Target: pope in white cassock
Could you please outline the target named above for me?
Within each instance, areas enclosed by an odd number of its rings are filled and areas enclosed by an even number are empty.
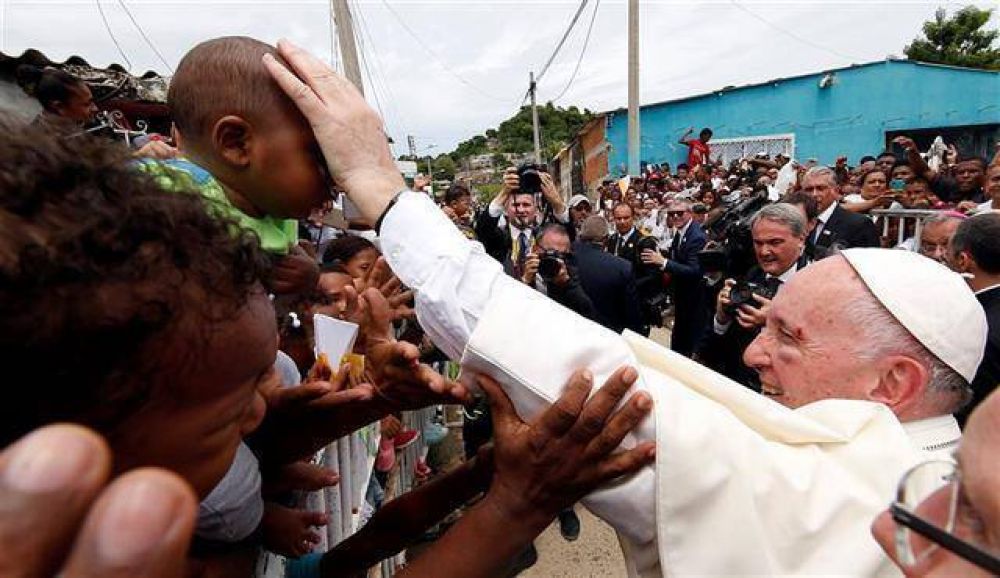
[[[418,320],[435,343],[468,371],[486,373],[501,383],[522,416],[529,419],[557,398],[573,370],[589,368],[598,384],[624,364],[636,367],[640,376],[634,387],[648,392],[656,403],[653,415],[632,433],[637,440],[657,440],[656,464],[585,499],[584,504],[618,530],[631,576],[899,575],[870,535],[869,525],[893,497],[898,478],[911,466],[935,454],[946,455],[957,446],[961,434],[951,415],[969,397],[968,387],[983,354],[987,332],[984,312],[963,280],[939,264],[912,252],[855,248],[809,266],[794,277],[773,300],[764,329],[745,354],[745,361],[758,370],[767,396],[759,395],[635,333],[617,335],[563,308],[505,274],[477,243],[468,241],[426,195],[403,191],[377,117],[352,87],[316,61],[292,54],[289,58],[312,88],[286,79],[286,87],[311,123],[333,174],[367,219],[379,220],[382,251],[398,278],[415,290]]]

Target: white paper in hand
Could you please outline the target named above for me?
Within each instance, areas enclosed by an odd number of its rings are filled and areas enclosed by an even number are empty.
[[[320,314],[315,314],[314,322],[316,355],[325,353],[336,373],[336,368],[340,365],[344,355],[352,351],[358,334],[358,325]]]

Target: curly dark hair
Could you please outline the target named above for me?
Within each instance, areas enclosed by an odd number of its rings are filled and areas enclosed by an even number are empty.
[[[163,345],[182,319],[189,319],[207,335],[212,330],[212,321],[231,317],[257,288],[265,266],[257,238],[211,212],[197,193],[165,191],[132,163],[126,148],[84,137],[61,139],[36,127],[14,125],[10,120],[0,119],[0,362],[11,386],[0,414],[0,447],[37,426],[56,421],[74,421],[107,433],[145,402],[156,381],[158,364],[154,349]]]
[[[346,235],[333,240],[327,246],[322,257],[322,261],[325,266],[345,265],[358,254],[364,250],[377,248],[372,242],[360,236]]]

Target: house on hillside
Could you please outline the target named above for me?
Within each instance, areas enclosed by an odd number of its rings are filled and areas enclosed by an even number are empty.
[[[812,157],[825,164],[833,164],[838,155],[845,154],[853,165],[863,155],[875,155],[891,146],[891,140],[902,133],[912,137],[925,150],[937,134],[963,152],[991,157],[994,144],[1000,140],[1000,72],[890,59],[739,87],[728,87],[709,93],[646,105],[640,111],[642,162],[678,164],[686,159],[687,147],[676,142],[687,128],[711,127],[715,134],[712,143],[713,156],[722,155],[724,161],[765,151],[772,155],[781,152],[803,161]],[[606,113],[606,139],[609,145],[607,171],[614,175],[623,173],[627,164],[627,110],[620,109]]]

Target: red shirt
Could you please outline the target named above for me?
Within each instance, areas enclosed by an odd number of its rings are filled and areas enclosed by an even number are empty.
[[[703,142],[699,139],[685,141],[689,148],[687,163],[689,165],[689,169],[693,171],[695,167],[706,163],[709,161],[710,153],[710,148],[708,144]]]

